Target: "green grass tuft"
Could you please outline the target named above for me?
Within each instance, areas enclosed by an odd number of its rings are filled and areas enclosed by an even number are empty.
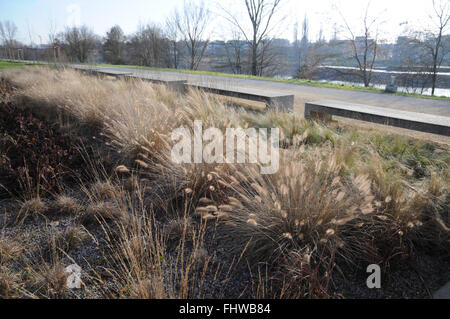
[[[32,64],[21,62],[12,62],[4,61],[0,60],[0,72],[7,69],[18,68],[26,66],[30,66],[34,64]]]

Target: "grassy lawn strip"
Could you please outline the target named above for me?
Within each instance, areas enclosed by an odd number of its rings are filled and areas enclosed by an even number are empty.
[[[450,97],[440,96],[430,96],[418,94],[400,92],[394,93],[387,93],[382,89],[371,87],[366,88],[361,86],[349,84],[339,84],[328,82],[324,82],[301,79],[287,79],[255,76],[242,74],[233,74],[216,72],[200,71],[196,71],[180,69],[161,68],[141,66],[125,65],[98,64],[98,66],[110,67],[130,68],[147,70],[169,72],[215,76],[243,79],[266,81],[277,82],[300,85],[329,88],[376,93],[391,94],[410,97],[443,100],[450,100]]]
[[[0,72],[6,69],[17,68],[27,66],[33,65],[32,64],[21,62],[9,62],[0,60]]]

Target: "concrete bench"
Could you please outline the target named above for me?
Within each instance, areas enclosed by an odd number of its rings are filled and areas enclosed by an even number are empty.
[[[124,78],[130,80],[138,80],[145,81],[157,84],[161,84],[165,85],[171,89],[177,91],[183,94],[186,90],[186,85],[187,81],[185,80],[174,80],[155,78],[146,76],[138,75],[128,75]]]
[[[138,74],[116,70],[93,68],[82,66],[72,66],[76,69],[93,74],[106,75],[114,76],[121,79],[138,79],[154,83],[167,85],[170,88],[180,92],[185,92],[186,89],[190,87],[216,94],[250,100],[267,103],[265,104],[270,108],[278,107],[285,111],[292,111],[294,103],[294,95],[249,88],[231,88],[218,84],[209,85],[209,84],[198,83],[188,84],[186,80],[180,80],[176,78],[171,79],[166,75],[162,76],[147,74]]]
[[[125,76],[132,75],[132,73],[131,72],[121,71],[111,70],[107,70],[92,68],[81,66],[75,66],[74,69],[91,75],[106,76],[110,76],[114,77],[118,79],[124,79]]]
[[[404,111],[395,109],[357,104],[354,104],[340,101],[327,100],[305,103],[305,118],[310,119],[323,119],[330,120],[332,115],[370,122],[398,127],[413,130],[442,135],[446,136],[450,136],[450,117],[432,115],[428,114]]]
[[[103,70],[95,69],[90,71],[93,72],[91,73],[98,75],[103,75],[115,77],[117,79],[123,79],[127,76],[134,74],[130,72],[121,71],[109,70]]]
[[[294,103],[294,95],[277,93],[268,91],[249,88],[228,88],[217,85],[191,84],[187,84],[187,87],[191,87],[203,90],[204,91],[216,94],[261,102],[265,102],[268,107],[271,108],[279,107],[281,109],[287,111],[292,111]]]

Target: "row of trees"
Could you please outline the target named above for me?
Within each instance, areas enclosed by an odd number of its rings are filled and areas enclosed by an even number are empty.
[[[101,39],[91,30],[85,26],[68,28],[63,33],[50,35],[50,45],[59,54],[64,55],[69,61],[88,62],[92,53],[99,48],[103,54],[104,61],[115,64],[126,63],[150,66],[160,66],[177,68],[182,67],[193,70],[198,69],[204,59],[210,40],[208,27],[213,17],[212,13],[203,2],[198,3],[187,1],[168,18],[164,26],[150,25],[140,26],[137,32],[127,37],[119,26],[112,27],[108,32],[105,39]],[[226,42],[227,61],[230,67],[237,73],[248,73],[254,75],[267,75],[271,66],[275,63],[275,54],[271,44],[273,38],[272,29],[280,4],[284,0],[242,0],[243,6],[248,13],[250,28],[236,18],[232,12],[224,10],[224,15],[229,22],[236,41]],[[10,41],[15,37],[15,33],[11,36],[2,31],[3,46],[9,49],[18,46]],[[14,25],[10,21],[7,26]]]
[[[214,18],[212,12],[202,3],[188,2],[169,16],[163,26],[149,24],[140,26],[134,34],[127,36],[119,26],[112,27],[102,39],[86,26],[69,28],[60,34],[50,33],[49,40],[54,56],[65,56],[68,61],[87,62],[98,60],[96,54],[100,55],[103,61],[114,64],[131,64],[160,67],[198,69],[204,61],[210,42],[209,25]],[[280,49],[275,43],[275,28],[286,22],[280,10],[284,0],[239,0],[245,13],[244,18],[229,10],[221,7],[220,14],[228,23],[228,31],[232,40],[223,42],[223,55],[227,68],[235,73],[244,73],[254,75],[273,75],[280,67]],[[309,24],[307,16],[303,21],[300,38],[297,26],[295,33],[295,59],[298,66],[296,76],[303,78],[311,78],[324,61],[330,58],[337,46],[340,54],[350,57],[356,70],[341,72],[350,72],[359,78],[365,86],[371,86],[374,66],[384,53],[380,49],[380,27],[383,23],[383,13],[373,15],[369,2],[359,25],[350,24],[341,12],[341,33],[346,39],[339,42],[336,38],[328,43],[320,35],[318,40],[313,42],[309,37]],[[420,70],[429,77],[434,94],[439,67],[450,50],[447,32],[450,26],[450,6],[447,0],[437,1],[433,0],[433,28],[410,32],[406,38],[409,49],[401,63]],[[16,40],[17,28],[12,22],[0,23],[0,35],[5,52],[19,46]]]

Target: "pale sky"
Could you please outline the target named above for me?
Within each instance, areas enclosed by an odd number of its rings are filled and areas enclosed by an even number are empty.
[[[126,34],[134,33],[140,23],[151,23],[162,24],[170,13],[176,8],[182,6],[184,0],[12,0],[0,0],[0,21],[10,20],[15,22],[19,29],[18,40],[26,43],[30,43],[30,33],[32,40],[36,43],[47,41],[52,24],[58,32],[63,30],[65,26],[85,24],[91,28],[102,37],[111,26],[119,24]],[[283,8],[280,14],[287,17],[276,31],[278,36],[293,40],[293,27],[296,20],[301,25],[304,15],[308,15],[310,23],[310,34],[312,38],[316,38],[322,26],[326,38],[330,38],[333,33],[335,23],[339,25],[342,21],[339,10],[351,24],[358,25],[367,5],[367,0],[284,0]],[[371,0],[371,7],[374,14],[382,13],[384,22],[381,32],[386,40],[391,41],[405,29],[405,25],[399,26],[403,22],[408,22],[409,27],[421,25],[427,18],[427,14],[432,8],[432,0]],[[214,12],[221,14],[220,6],[224,6],[231,11],[241,15],[245,13],[242,6],[243,0],[204,0],[205,4]],[[215,40],[226,37],[227,23],[218,16],[212,22],[209,30]],[[244,14],[241,19],[246,20]]]

